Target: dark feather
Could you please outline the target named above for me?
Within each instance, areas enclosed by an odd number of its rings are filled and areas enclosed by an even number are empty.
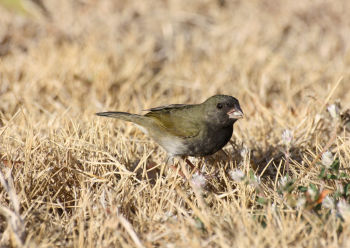
[[[180,109],[184,108],[186,107],[191,106],[193,105],[185,104],[172,104],[170,105],[166,105],[152,108],[143,110],[144,111],[158,111],[163,110]]]

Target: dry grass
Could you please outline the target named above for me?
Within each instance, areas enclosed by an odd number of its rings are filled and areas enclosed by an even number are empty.
[[[61,0],[45,2],[51,18],[27,18],[0,8],[0,182],[0,246],[60,247],[350,247],[349,171],[350,157],[350,112],[345,113],[350,106],[350,3],[346,1],[278,1],[274,0],[228,1],[127,1]],[[198,182],[198,177],[186,182],[165,166],[166,153],[129,123],[96,117],[93,113],[108,110],[119,110],[140,113],[142,109],[170,103],[197,103],[216,93],[233,95],[239,99],[246,118],[236,124],[231,144],[224,148],[227,156],[220,154],[212,161],[205,161],[205,173],[217,173],[205,182]],[[321,161],[325,151],[332,151],[330,170]],[[338,102],[341,114],[330,115],[326,108]],[[238,169],[246,174],[242,180],[234,176]],[[293,139],[289,142],[287,131],[282,138],[283,130],[291,130]]]

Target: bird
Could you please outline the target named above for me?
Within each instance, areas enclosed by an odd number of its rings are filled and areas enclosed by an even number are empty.
[[[211,155],[222,149],[230,141],[233,131],[233,126],[236,121],[244,116],[243,112],[237,99],[228,95],[213,95],[203,102],[199,104],[174,104],[147,109],[147,113],[142,115],[125,112],[102,112],[96,113],[97,116],[110,117],[134,123],[142,131],[153,139],[157,143],[164,148],[168,155],[168,159],[176,157],[203,157]]]

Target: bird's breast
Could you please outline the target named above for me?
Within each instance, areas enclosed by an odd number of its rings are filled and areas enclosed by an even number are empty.
[[[187,149],[188,156],[205,156],[213,154],[225,146],[231,138],[233,130],[233,126],[227,126],[229,127],[217,128],[208,128],[204,130],[196,137],[191,138],[186,140],[185,142]]]

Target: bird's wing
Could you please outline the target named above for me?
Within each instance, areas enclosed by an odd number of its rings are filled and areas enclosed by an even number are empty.
[[[170,134],[178,137],[183,139],[193,137],[198,135],[201,129],[201,125],[197,118],[195,118],[190,110],[192,105],[175,104],[173,105],[164,106],[150,109],[150,112],[144,116],[154,119],[158,125]]]
[[[184,104],[172,104],[170,105],[166,105],[152,108],[143,110],[146,111],[158,111],[165,110],[180,109],[185,108],[190,106],[192,105]]]

